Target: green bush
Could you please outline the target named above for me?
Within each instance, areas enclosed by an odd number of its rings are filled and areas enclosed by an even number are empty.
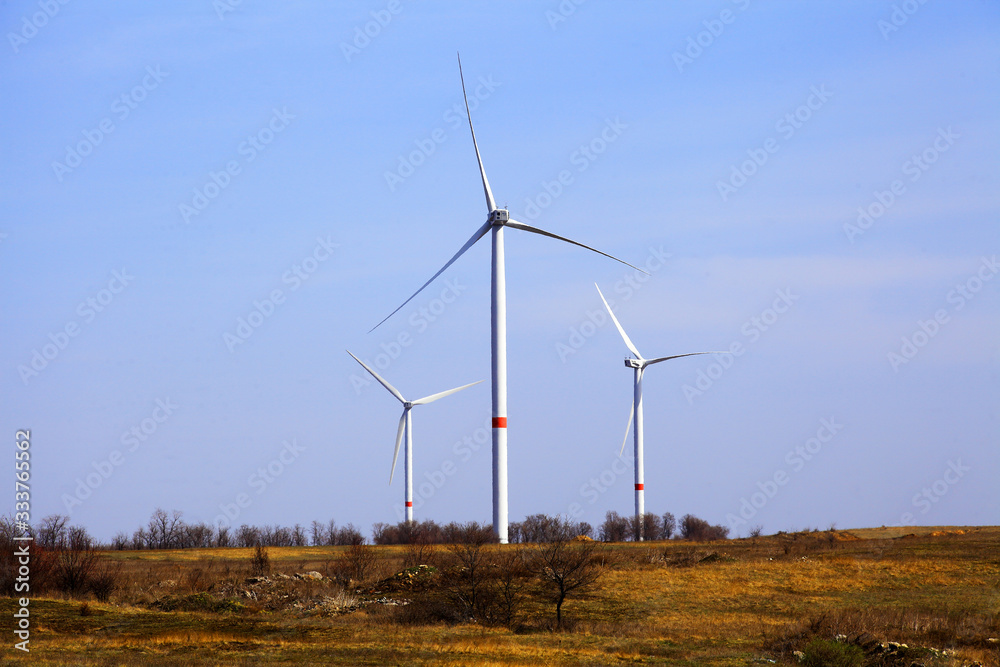
[[[805,656],[801,663],[806,667],[862,667],[864,659],[864,653],[860,647],[853,645],[819,639],[814,639],[804,650]]]

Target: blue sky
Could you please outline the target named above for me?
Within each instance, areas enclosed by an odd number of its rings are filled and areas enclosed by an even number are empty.
[[[437,270],[485,219],[481,186],[462,105],[455,51],[461,51],[480,147],[495,197],[516,217],[651,269],[649,278],[581,249],[512,230],[507,235],[510,514],[513,521],[531,513],[566,513],[598,525],[606,511],[632,512],[631,445],[617,461],[633,385],[622,341],[600,314],[599,283],[637,346],[647,357],[740,346],[738,357],[680,359],[650,368],[646,376],[646,509],[695,514],[744,534],[756,524],[767,532],[817,526],[996,524],[1000,518],[1000,347],[998,74],[997,4],[985,2],[691,3],[505,2],[213,3],[206,0],[153,8],[116,4],[6,2],[2,11],[0,237],[0,434],[31,428],[33,517],[64,512],[102,538],[143,525],[156,507],[181,510],[189,521],[213,522],[229,507],[235,523],[396,522],[402,498],[401,477],[387,485],[398,406],[343,350],[369,361],[409,398],[489,377],[489,243],[483,240],[382,328],[365,333]],[[490,521],[489,382],[414,411],[416,519]]]

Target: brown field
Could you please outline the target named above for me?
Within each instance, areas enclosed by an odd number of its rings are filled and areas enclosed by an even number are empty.
[[[942,527],[811,532],[708,543],[660,542],[602,545],[600,577],[592,588],[565,601],[563,628],[554,628],[554,606],[542,598],[538,582],[529,585],[521,616],[511,627],[485,627],[474,622],[451,623],[414,612],[421,606],[393,604],[434,595],[434,579],[422,586],[375,584],[417,562],[447,563],[448,548],[373,547],[375,556],[360,580],[345,581],[346,547],[269,548],[272,570],[268,580],[247,583],[253,549],[107,552],[106,557],[121,564],[122,585],[105,604],[91,599],[47,598],[31,600],[31,654],[16,651],[9,632],[2,652],[4,664],[71,665],[445,664],[454,665],[529,664],[629,664],[706,665],[797,664],[794,654],[815,638],[906,643],[907,649],[865,660],[866,665],[1000,666],[1000,527]],[[0,597],[3,618],[10,619],[16,602]],[[293,576],[312,570],[324,575],[320,580]]]

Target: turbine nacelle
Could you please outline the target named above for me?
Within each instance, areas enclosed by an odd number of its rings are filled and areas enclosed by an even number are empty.
[[[491,225],[504,225],[510,220],[508,209],[504,208],[502,209],[498,208],[492,210],[489,216],[489,221]]]
[[[645,364],[645,360],[628,357],[624,359],[625,366],[631,368],[636,369],[640,369],[644,368]]]

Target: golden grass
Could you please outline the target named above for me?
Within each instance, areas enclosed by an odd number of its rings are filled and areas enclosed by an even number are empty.
[[[520,631],[471,625],[401,624],[395,618],[399,608],[369,605],[354,613],[324,616],[250,608],[245,613],[161,612],[147,605],[154,599],[205,590],[206,586],[244,578],[253,549],[116,552],[107,555],[121,562],[131,584],[106,605],[90,601],[88,615],[80,615],[80,600],[32,600],[32,654],[4,651],[7,664],[73,665],[392,664],[487,665],[613,664],[744,665],[764,656],[793,665],[786,648],[813,632],[829,636],[837,632],[868,631],[882,640],[908,641],[957,651],[956,656],[927,665],[1000,664],[996,645],[986,641],[1000,634],[1000,528],[871,529],[789,535],[706,544],[662,543],[609,545],[603,575],[595,589],[565,603],[569,629],[560,633],[547,630],[553,607],[538,598],[528,602]],[[330,568],[344,555],[343,547],[269,548],[274,570],[289,573]],[[400,569],[405,547],[378,547],[382,573]],[[15,602],[0,598],[0,614],[9,619]],[[295,581],[296,590],[313,592],[312,583]]]

